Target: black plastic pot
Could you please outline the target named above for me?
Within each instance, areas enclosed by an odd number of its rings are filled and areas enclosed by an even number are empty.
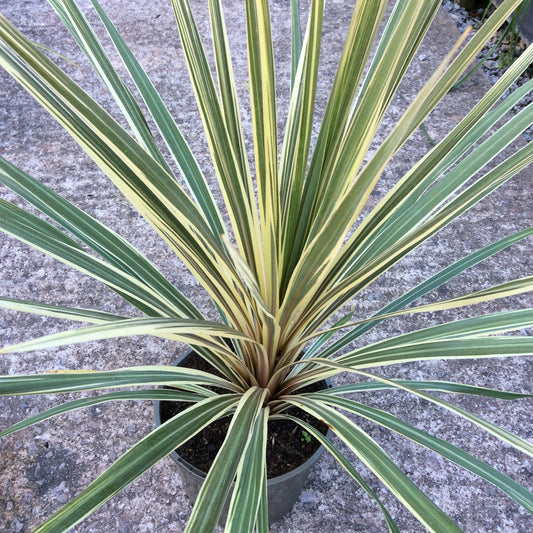
[[[303,486],[311,469],[319,459],[326,449],[321,445],[310,458],[298,467],[287,473],[277,477],[268,479],[267,483],[268,497],[268,511],[269,523],[272,524],[282,519],[286,513],[290,511],[300,496]],[[206,474],[186,461],[174,450],[170,455],[177,465],[183,482],[184,489],[188,497],[194,502],[204,481]],[[161,425],[161,401],[156,401],[154,407],[156,425]],[[230,500],[230,493],[221,514],[220,523],[224,524],[226,519]],[[177,366],[190,355],[186,353],[173,364]],[[329,430],[327,437],[331,438],[332,434]],[[328,381],[327,386],[331,386]]]

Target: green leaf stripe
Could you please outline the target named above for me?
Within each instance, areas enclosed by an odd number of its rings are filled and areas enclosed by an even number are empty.
[[[144,148],[168,173],[173,173],[163,157],[156,144],[140,108],[131,92],[120,78],[113,66],[101,43],[76,3],[70,0],[48,0],[56,12],[92,65],[104,82],[120,108],[139,142]]]
[[[424,342],[412,345],[402,345],[380,349],[364,348],[339,357],[334,360],[340,364],[353,366],[355,368],[359,368],[410,361],[428,359],[447,359],[523,355],[529,355],[533,353],[533,339],[526,337],[493,337],[489,338],[481,338],[449,339]]]

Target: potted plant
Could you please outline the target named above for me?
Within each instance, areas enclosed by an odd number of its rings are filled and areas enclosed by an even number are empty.
[[[509,477],[460,448],[364,402],[363,393],[374,390],[404,391],[466,420],[528,455],[533,451],[529,442],[451,403],[440,392],[514,399],[529,396],[455,382],[398,379],[374,368],[418,361],[528,355],[533,349],[531,337],[511,334],[533,325],[533,309],[484,314],[399,334],[373,343],[362,336],[375,326],[393,317],[455,308],[532,290],[531,276],[427,304],[409,305],[476,264],[532,234],[529,227],[463,257],[366,317],[357,306],[357,297],[401,259],[524,168],[533,159],[533,145],[527,145],[498,160],[498,154],[533,123],[529,108],[509,117],[508,113],[533,87],[529,81],[501,102],[500,98],[532,61],[533,50],[527,50],[457,126],[416,163],[369,212],[362,210],[388,164],[452,86],[485,43],[522,0],[506,0],[469,42],[465,33],[377,148],[371,144],[393,97],[441,2],[433,0],[396,2],[380,35],[387,1],[357,1],[327,105],[314,139],[314,112],[324,1],[312,1],[302,38],[297,1],[292,2],[291,90],[285,131],[278,136],[271,32],[267,0],[246,0],[246,26],[254,160],[249,161],[220,1],[209,1],[217,82],[211,70],[187,0],[171,0],[224,206],[216,205],[208,181],[150,80],[96,0],[91,0],[144,103],[149,120],[120,76],[75,0],[48,0],[115,98],[129,125],[127,131],[4,17],[0,19],[0,64],[54,116],[176,253],[211,299],[218,318],[209,320],[141,254],[120,236],[6,160],[0,158],[0,181],[32,206],[25,210],[3,199],[0,203],[0,227],[6,232],[104,283],[139,311],[134,317],[104,311],[1,298],[3,308],[84,322],[89,325],[2,348],[5,354],[125,336],[145,334],[189,344],[208,369],[179,366],[125,367],[110,371],[60,370],[43,374],[0,376],[1,395],[51,394],[92,390],[103,391],[97,396],[69,401],[3,430],[3,436],[64,412],[113,400],[146,399],[190,403],[146,436],[36,531],[67,531],[165,456],[219,419],[229,420],[227,429],[195,503],[186,531],[213,531],[230,492],[226,531],[268,531],[266,456],[269,422],[290,421],[298,425],[304,442],[310,437],[325,447],[381,508],[390,531],[399,530],[378,496],[331,439],[307,420],[323,422],[430,531],[460,531],[459,527],[426,496],[351,415],[365,418],[412,440],[486,480],[531,512],[533,495]],[[346,372],[357,378],[346,384],[310,391],[307,387]],[[171,157],[167,160],[148,126],[153,121]]]

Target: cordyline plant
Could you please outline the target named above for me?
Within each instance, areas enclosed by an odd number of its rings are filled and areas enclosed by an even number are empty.
[[[139,317],[119,316],[100,311],[1,298],[3,308],[89,323],[86,327],[46,336],[2,349],[4,354],[142,333],[187,343],[219,372],[215,373],[169,366],[123,368],[99,372],[80,371],[0,377],[0,392],[5,395],[44,394],[113,388],[125,389],[63,404],[4,430],[2,436],[68,410],[111,400],[161,399],[191,402],[191,406],[150,433],[37,530],[64,532],[214,420],[231,415],[229,430],[195,503],[186,531],[212,532],[234,481],[226,528],[230,532],[268,531],[265,450],[268,420],[295,418],[285,412],[294,405],[325,423],[429,531],[459,531],[459,527],[413,484],[377,443],[343,412],[357,415],[407,437],[495,485],[524,508],[533,511],[533,495],[518,483],[461,449],[344,394],[386,389],[403,390],[458,415],[526,454],[533,454],[532,444],[432,394],[436,391],[514,399],[528,395],[439,381],[407,381],[380,377],[371,368],[421,360],[527,355],[533,353],[533,337],[502,334],[533,326],[533,309],[487,314],[434,326],[353,348],[352,342],[389,317],[458,307],[531,290],[533,276],[451,299],[409,307],[411,303],[477,263],[533,233],[530,227],[467,255],[388,304],[371,317],[332,318],[393,265],[533,161],[533,144],[528,144],[488,168],[488,163],[533,123],[532,106],[512,115],[507,112],[533,88],[532,80],[501,101],[501,97],[533,59],[533,48],[526,50],[460,123],[396,183],[360,224],[355,222],[391,158],[427,117],[521,0],[506,0],[467,43],[466,34],[444,59],[378,149],[369,149],[389,105],[440,4],[440,0],[397,0],[385,24],[386,0],[358,0],[355,7],[337,71],[316,139],[312,136],[324,0],[312,0],[304,36],[300,30],[297,0],[293,2],[291,94],[285,131],[278,136],[272,42],[267,0],[246,0],[246,28],[254,151],[253,168],[246,151],[221,2],[209,0],[217,80],[212,74],[187,0],[172,0],[183,49],[229,222],[225,224],[195,158],[152,83],[96,0],[92,2],[174,161],[166,162],[132,93],[119,77],[103,47],[74,0],[48,0],[119,104],[133,133],[126,131],[34,44],[2,17],[0,24],[0,63],[68,132],[171,247],[210,296],[220,316],[220,322],[206,320],[196,306],[162,276],[147,259],[115,233],[2,158],[0,162],[0,181],[47,217],[50,222],[1,199],[0,225],[4,231],[107,285],[139,310]],[[399,531],[384,506],[335,444],[306,422],[295,419],[307,433],[320,442],[381,507],[390,531]],[[350,385],[304,394],[303,387],[345,371],[364,379]],[[175,164],[187,187],[181,187],[171,166]]]

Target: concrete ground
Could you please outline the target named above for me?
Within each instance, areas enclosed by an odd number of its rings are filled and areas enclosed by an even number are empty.
[[[27,533],[77,493],[153,427],[152,405],[147,402],[106,405],[59,417],[0,441],[0,532]],[[53,120],[2,71],[0,75],[0,154],[47,184],[113,228],[149,256],[173,282],[207,312],[211,309],[207,298],[178,261]],[[418,249],[356,303],[357,314],[366,317],[394,297],[466,253],[531,224],[532,172],[526,171],[500,189],[430,243]],[[464,531],[519,533],[533,532],[533,517],[494,488],[443,459],[385,431],[361,421],[361,426],[389,452],[396,462]],[[168,0],[100,0],[163,94],[208,176],[213,178]],[[78,533],[183,532],[191,507],[171,459],[165,459],[74,529]],[[271,527],[273,533],[327,532],[336,533],[387,531],[378,509],[330,457],[324,457],[312,473],[299,501],[287,518]],[[101,285],[6,237],[0,236],[0,295],[127,313],[131,310]],[[505,472],[523,485],[533,489],[533,462],[459,418],[397,392],[368,395],[365,401],[460,446]],[[54,369],[102,369],[172,362],[186,347],[147,338],[129,338],[52,350],[1,356],[0,374],[30,373]],[[73,60],[80,68],[60,60],[64,68],[105,106],[115,112],[112,102],[44,0],[0,0],[0,10],[31,38]],[[454,380],[508,390],[532,392],[533,360],[529,359],[417,364],[382,370],[385,376]],[[440,11],[386,119],[385,130],[406,106],[459,34],[444,11]],[[532,273],[531,239],[466,273],[431,298],[463,294]],[[349,1],[327,1],[318,106],[323,107],[351,13]],[[529,440],[533,440],[532,401],[508,403],[477,398],[458,399],[452,401]],[[488,86],[481,76],[447,96],[443,104],[425,121],[429,135],[437,141],[461,119]],[[391,321],[368,334],[368,341],[450,319],[533,304],[530,296],[524,295],[469,309]],[[288,96],[289,0],[272,0],[271,5],[279,75],[280,118],[284,116]],[[1,346],[65,328],[65,324],[28,315],[0,312]],[[246,62],[241,2],[224,1],[241,102],[246,102]],[[0,429],[58,403],[56,396],[0,398]],[[417,131],[400,156],[391,163],[376,193],[377,199],[431,147],[427,137]],[[386,504],[402,532],[415,533],[425,529],[370,475],[369,482]],[[193,1],[202,35],[209,34],[206,2]],[[245,126],[249,127],[249,113],[244,109]],[[363,475],[367,470],[354,460]]]

